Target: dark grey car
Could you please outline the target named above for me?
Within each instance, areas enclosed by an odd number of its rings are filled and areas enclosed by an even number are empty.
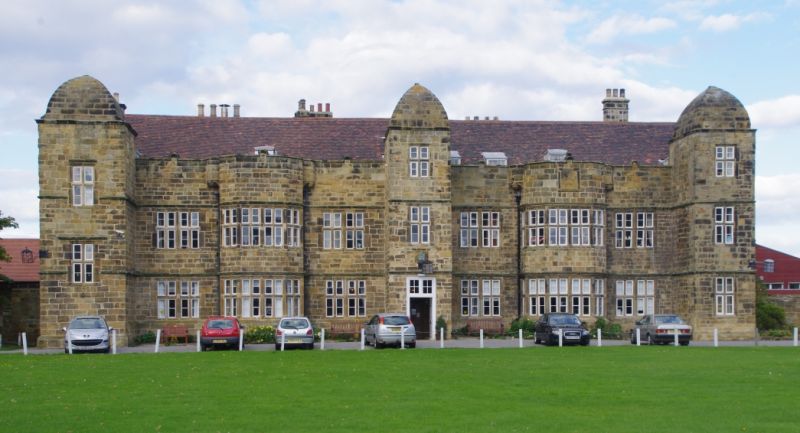
[[[537,344],[542,343],[550,345],[557,345],[559,340],[559,333],[561,333],[563,344],[580,344],[585,346],[589,344],[591,336],[578,317],[572,314],[562,313],[549,313],[542,316],[536,324],[535,328],[534,339]]]

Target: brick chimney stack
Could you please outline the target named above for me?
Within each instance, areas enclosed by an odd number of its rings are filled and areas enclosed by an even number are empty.
[[[606,89],[606,97],[602,100],[603,108],[603,122],[628,122],[629,100],[625,96],[625,89],[610,89]]]

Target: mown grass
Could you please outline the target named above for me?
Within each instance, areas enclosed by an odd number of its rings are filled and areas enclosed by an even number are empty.
[[[49,356],[2,355],[0,364],[0,432],[172,432],[181,431],[280,432],[303,431],[332,432],[525,432],[797,432],[799,423],[796,410],[800,387],[800,352],[793,348],[572,347],[568,348],[345,351],[232,352]]]

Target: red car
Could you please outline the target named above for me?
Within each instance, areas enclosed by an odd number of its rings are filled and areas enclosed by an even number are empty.
[[[205,319],[201,332],[201,349],[206,350],[211,347],[229,347],[238,348],[240,339],[240,330],[244,328],[235,317],[212,316]]]

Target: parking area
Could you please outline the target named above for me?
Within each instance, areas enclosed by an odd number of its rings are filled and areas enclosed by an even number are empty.
[[[479,337],[461,337],[456,339],[444,340],[444,348],[478,349],[519,348],[519,340],[515,338],[485,338],[482,345]],[[754,347],[758,346],[773,347],[792,347],[794,344],[792,340],[741,340],[739,341],[719,341],[719,347]],[[197,352],[197,346],[194,342],[189,344],[179,344],[159,345],[158,352],[163,353]],[[324,350],[361,350],[362,347],[360,341],[345,342],[327,340],[325,344]],[[136,346],[117,348],[117,354],[138,353],[155,353],[155,344],[144,344]],[[409,350],[442,349],[441,341],[426,340],[418,340],[416,349],[407,349]],[[247,344],[243,350],[263,352],[275,351],[275,344]],[[33,347],[28,349],[28,354],[64,354],[63,349],[57,348],[40,349]],[[629,340],[602,340],[602,347],[632,346]],[[534,344],[533,340],[525,339],[521,347],[527,349],[555,349],[552,347]],[[713,341],[693,341],[689,347],[714,347]],[[24,351],[20,348],[16,350],[1,350],[0,354],[20,354]],[[592,339],[590,346],[599,348],[597,340]],[[321,345],[319,341],[315,345],[315,350],[321,350]],[[372,347],[364,345],[364,350],[376,350]],[[396,350],[391,348],[377,350]]]

